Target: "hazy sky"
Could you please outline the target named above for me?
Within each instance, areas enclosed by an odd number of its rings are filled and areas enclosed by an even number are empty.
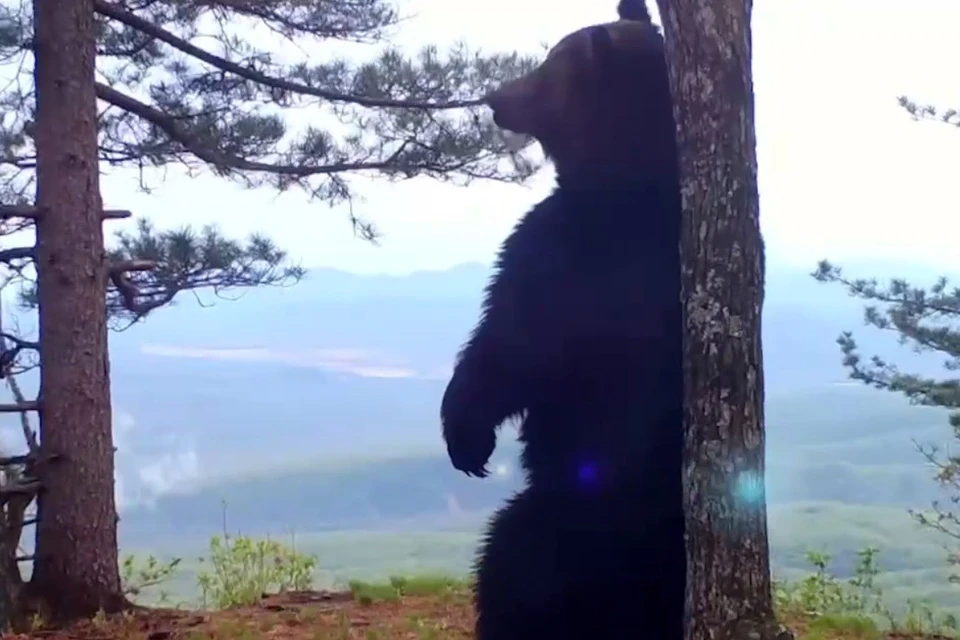
[[[956,30],[960,22],[960,2],[949,0],[756,0],[753,27],[762,222],[770,261],[812,266],[819,258],[871,257],[914,261],[952,270],[960,226],[956,179],[960,158],[960,131],[941,124],[913,122],[895,103],[902,93],[925,103],[959,107]],[[358,272],[399,272],[444,267],[470,260],[489,261],[497,246],[523,211],[548,192],[552,180],[549,170],[525,187],[476,182],[466,189],[425,180],[394,184],[358,180],[358,212],[376,222],[384,235],[378,248],[354,238],[343,211],[312,202],[299,190],[279,197],[269,190],[249,191],[212,177],[185,178],[174,170],[147,195],[138,193],[130,174],[113,173],[102,180],[105,204],[151,217],[160,226],[214,222],[233,236],[264,230],[306,266],[332,266]],[[541,42],[553,43],[570,30],[614,17],[616,0],[565,3],[554,0],[488,0],[482,3],[421,0],[399,3],[410,18],[399,31],[398,42],[414,48],[432,41],[442,46],[459,39],[487,51],[517,49],[535,52]]]

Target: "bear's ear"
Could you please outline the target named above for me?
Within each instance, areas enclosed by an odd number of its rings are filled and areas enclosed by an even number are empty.
[[[592,58],[596,60],[605,60],[609,59],[613,56],[615,46],[610,32],[608,28],[604,26],[596,26],[590,28],[589,34],[590,52]]]
[[[645,0],[621,0],[618,6],[618,14],[620,19],[638,21],[651,22],[651,18],[647,8]]]

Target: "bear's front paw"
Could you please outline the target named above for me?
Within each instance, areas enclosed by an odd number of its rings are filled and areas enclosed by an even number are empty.
[[[494,429],[461,428],[452,430],[445,430],[445,436],[448,454],[453,467],[469,476],[482,478],[489,475],[487,464],[495,448],[496,442],[496,434]]]

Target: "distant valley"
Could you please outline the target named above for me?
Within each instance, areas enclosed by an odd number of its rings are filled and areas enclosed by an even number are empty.
[[[167,547],[202,541],[221,527],[225,501],[230,528],[250,533],[403,530],[476,530],[486,514],[519,486],[515,445],[507,428],[494,459],[501,473],[485,481],[466,478],[448,466],[439,432],[438,405],[455,353],[475,321],[489,267],[469,263],[449,270],[401,276],[361,276],[330,270],[314,270],[296,287],[245,292],[239,299],[200,307],[189,295],[128,331],[111,334],[111,361],[123,538],[127,546]],[[941,362],[930,354],[918,356],[899,347],[894,338],[862,327],[862,307],[837,287],[818,284],[805,271],[770,268],[763,326],[767,388],[768,490],[773,518],[794,518],[809,504],[845,504],[880,510],[909,528],[906,507],[924,506],[940,494],[912,441],[946,443],[951,434],[943,411],[909,406],[903,399],[847,382],[835,341],[841,330],[854,329],[866,352],[895,357],[913,370],[938,373]],[[879,273],[873,265],[849,265],[853,273],[912,276],[926,282],[936,275],[901,269]],[[3,436],[8,445],[19,445],[16,426],[7,419]]]

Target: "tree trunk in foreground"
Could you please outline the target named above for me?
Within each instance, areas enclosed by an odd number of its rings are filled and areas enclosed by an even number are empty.
[[[684,215],[681,245],[685,332],[684,344],[685,428],[684,494],[687,532],[687,640],[767,639],[790,636],[775,621],[772,602],[764,486],[763,370],[760,332],[764,274],[763,242],[760,233],[751,59],[751,0],[658,0],[664,30],[668,65],[678,127]]]
[[[37,204],[41,212],[37,227],[37,261],[41,363],[41,401],[40,428],[42,453],[61,457],[47,467],[42,477],[44,489],[39,501],[35,567],[30,589],[54,618],[66,619],[119,609],[124,603],[118,571],[117,518],[114,494],[114,454],[108,372],[105,296],[105,264],[97,156],[97,116],[94,83],[95,43],[93,0],[35,0],[35,77],[37,101],[35,136],[37,152]]]

